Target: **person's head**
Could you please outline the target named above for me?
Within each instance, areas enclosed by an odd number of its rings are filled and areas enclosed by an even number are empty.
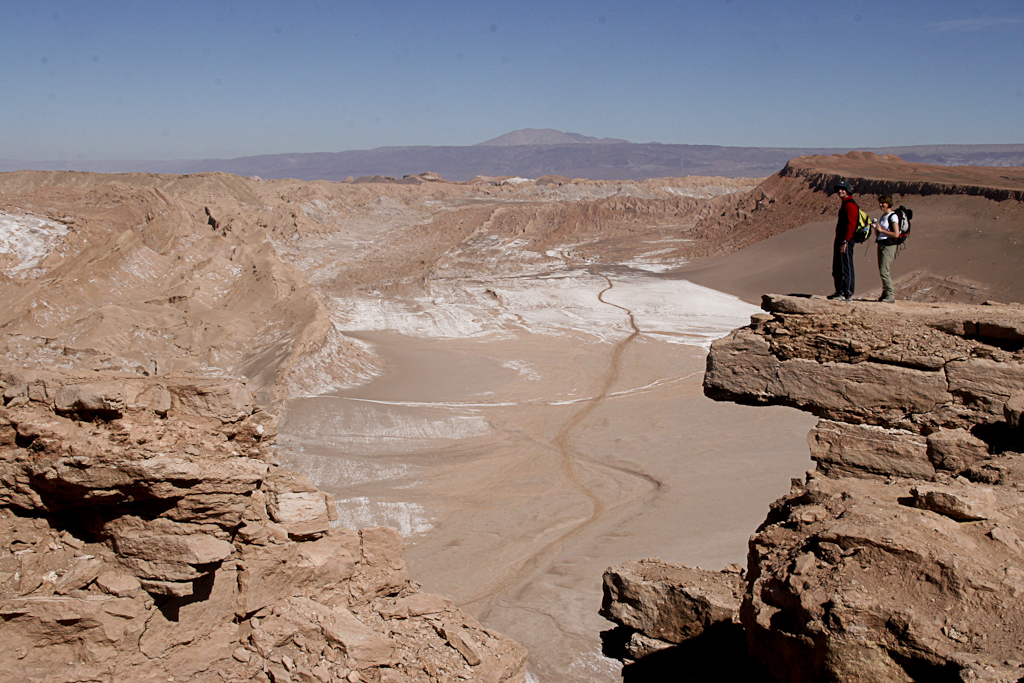
[[[848,182],[844,181],[840,181],[834,184],[834,191],[842,198],[853,194],[852,186]]]
[[[891,195],[884,194],[878,196],[878,203],[882,208],[887,210],[891,208],[893,204],[893,199]]]

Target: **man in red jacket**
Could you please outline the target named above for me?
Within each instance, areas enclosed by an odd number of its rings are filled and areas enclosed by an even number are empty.
[[[858,221],[859,207],[853,199],[851,185],[845,181],[839,181],[834,187],[842,202],[839,210],[834,243],[832,272],[835,288],[834,293],[826,298],[851,302],[854,291],[855,281],[853,254],[854,256],[853,236]]]

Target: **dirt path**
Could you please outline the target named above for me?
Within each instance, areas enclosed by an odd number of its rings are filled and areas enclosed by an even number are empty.
[[[589,500],[591,507],[590,514],[544,546],[536,550],[514,574],[494,585],[486,592],[464,601],[460,606],[467,607],[482,604],[481,617],[486,619],[496,599],[519,594],[551,560],[557,554],[566,552],[575,540],[599,521],[657,488],[657,481],[638,472],[592,462],[572,444],[570,436],[606,399],[619,378],[623,356],[636,338],[642,334],[630,309],[604,300],[603,295],[614,287],[612,280],[604,274],[596,273],[606,280],[607,287],[597,293],[598,300],[625,313],[630,331],[629,335],[614,346],[597,393],[568,418],[551,442],[559,455],[562,475],[577,491]],[[613,472],[635,477],[645,485],[626,498],[612,501],[607,500],[580,475],[585,469],[604,476]]]

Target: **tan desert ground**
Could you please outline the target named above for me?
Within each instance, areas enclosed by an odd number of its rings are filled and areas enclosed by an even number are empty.
[[[878,217],[874,194],[886,191],[914,210],[913,233],[894,263],[897,306],[1023,302],[1024,169],[915,166],[894,158],[857,152],[843,157],[800,157],[769,179],[666,178],[635,182],[502,178],[450,183],[432,174],[334,183],[245,178],[221,174],[174,176],[23,172],[0,174],[0,257],[6,464],[0,480],[4,529],[0,669],[12,680],[369,680],[620,681],[623,664],[603,650],[602,573],[609,566],[646,557],[713,570],[746,563],[748,540],[775,501],[812,467],[807,437],[818,417],[783,405],[755,406],[709,400],[704,386],[709,344],[760,315],[761,294],[828,295],[836,179],[851,179],[863,208]],[[877,299],[880,287],[870,244],[856,251],[857,298]],[[353,636],[324,627],[327,618],[344,620]],[[246,461],[245,486],[239,483],[233,459]],[[203,487],[204,471],[230,484]],[[101,603],[108,617],[82,617]]]

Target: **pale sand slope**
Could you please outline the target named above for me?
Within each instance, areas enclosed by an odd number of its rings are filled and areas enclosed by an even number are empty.
[[[850,177],[858,186],[876,185],[893,194],[896,205],[904,204],[914,210],[913,231],[891,267],[898,300],[981,302],[987,300],[1024,303],[1024,233],[1024,203],[1013,197],[1024,194],[1024,168],[941,167],[909,164],[897,158],[858,153],[843,156],[799,158],[790,163],[826,178]],[[817,193],[822,208],[819,221],[789,221],[799,226],[732,253],[695,261],[668,276],[679,277],[759,303],[762,293],[830,294],[834,289],[831,276],[832,242],[840,199]],[[855,247],[856,298],[877,298],[881,290],[875,243],[869,242]],[[853,195],[861,208],[874,218],[881,217],[876,192]],[[757,219],[761,223],[797,210],[778,204]],[[1003,190],[1012,197],[996,199],[966,194],[983,191],[998,197]],[[807,191],[801,198],[811,201]]]
[[[520,640],[531,652],[530,674],[540,681],[619,681],[619,663],[600,654],[600,632],[613,626],[598,616],[602,570],[622,559],[651,556],[713,568],[744,560],[748,535],[763,518],[768,503],[789,489],[789,480],[810,467],[805,437],[814,419],[784,408],[749,408],[707,400],[700,390],[706,353],[700,345],[747,320],[754,308],[729,297],[684,283],[618,273],[605,277],[581,269],[561,271],[489,283],[502,305],[490,311],[474,305],[453,286],[442,296],[414,301],[338,302],[350,317],[345,327],[396,331],[351,333],[372,344],[387,363],[387,374],[366,386],[290,403],[281,437],[287,464],[312,475],[314,482],[337,496],[343,525],[392,524],[406,533],[411,572],[428,590],[447,594],[490,626]],[[629,324],[632,311],[638,333]]]

